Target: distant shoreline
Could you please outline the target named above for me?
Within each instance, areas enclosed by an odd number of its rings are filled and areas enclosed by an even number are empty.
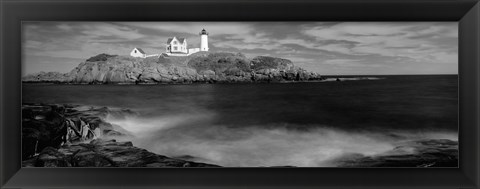
[[[365,75],[321,75],[324,77],[361,77],[365,76],[365,77],[369,76],[374,77],[382,77],[393,76],[456,76],[454,75],[458,76],[460,74],[378,74],[380,75],[372,74],[367,74]]]
[[[266,81],[262,82],[217,82],[213,83],[205,82],[178,83],[77,83],[55,82],[57,81],[50,82],[40,81],[42,82],[26,81],[22,81],[22,83],[29,84],[42,84],[57,85],[55,84],[62,85],[146,85],[144,86],[153,85],[179,85],[212,84],[258,84],[277,83],[281,84],[294,83],[310,83],[333,82],[337,82],[337,78],[341,81],[348,81],[371,80],[379,80],[384,79],[386,78],[376,77],[324,77],[326,78],[321,80],[301,81],[290,81],[270,82]]]

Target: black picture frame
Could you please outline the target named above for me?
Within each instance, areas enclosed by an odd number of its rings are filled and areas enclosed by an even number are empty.
[[[1,21],[0,108],[0,188],[297,188],[462,188],[480,188],[479,130],[480,64],[480,4],[478,0],[298,0],[176,0],[127,0],[0,0]],[[459,168],[269,168],[22,168],[20,151],[21,123],[20,115],[21,102],[21,21],[459,21],[459,123],[460,163]],[[171,14],[178,9],[184,10],[184,14]]]

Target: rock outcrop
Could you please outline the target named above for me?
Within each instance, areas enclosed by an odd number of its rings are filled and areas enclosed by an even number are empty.
[[[92,57],[81,63],[69,73],[63,74],[54,72],[33,74],[24,77],[23,82],[51,82],[81,84],[100,84],[119,83],[123,84],[162,83],[226,83],[249,82],[278,82],[297,81],[320,80],[325,79],[317,74],[297,67],[289,60],[285,59],[265,56],[260,56],[250,59],[239,53],[214,53],[200,52],[186,57],[170,57],[163,55],[159,57],[139,58],[102,54]]]
[[[46,147],[36,156],[23,162],[23,167],[220,167],[215,165],[194,162],[171,158],[164,156],[155,154],[144,149],[134,147],[131,142],[118,142],[114,140],[109,140],[95,139],[88,143],[80,143],[72,145],[64,145],[58,149],[51,147]]]
[[[458,142],[445,139],[427,139],[423,140],[410,141],[400,144],[394,149],[383,154],[372,156],[364,156],[360,154],[351,154],[336,160],[335,165],[342,167],[458,167]]]
[[[214,167],[217,165],[213,165],[172,158],[155,154],[144,149],[134,147],[131,142],[118,142],[113,139],[122,136],[129,136],[128,131],[122,130],[116,126],[104,121],[107,115],[116,117],[127,116],[136,113],[126,109],[112,109],[104,107],[95,107],[72,105],[38,104],[24,104],[22,107],[22,152],[23,166],[46,167]]]

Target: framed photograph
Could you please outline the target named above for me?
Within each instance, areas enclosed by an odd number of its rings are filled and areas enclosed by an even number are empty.
[[[157,0],[135,1],[42,1],[2,1],[1,124],[1,186],[5,188],[201,188],[460,188],[479,188],[479,84],[480,6],[477,0],[399,1],[288,1],[167,1]]]

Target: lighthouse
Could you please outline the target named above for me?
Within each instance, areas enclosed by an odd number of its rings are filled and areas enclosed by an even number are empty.
[[[204,28],[199,34],[201,37],[200,51],[207,51],[209,50],[208,45],[208,34]]]

